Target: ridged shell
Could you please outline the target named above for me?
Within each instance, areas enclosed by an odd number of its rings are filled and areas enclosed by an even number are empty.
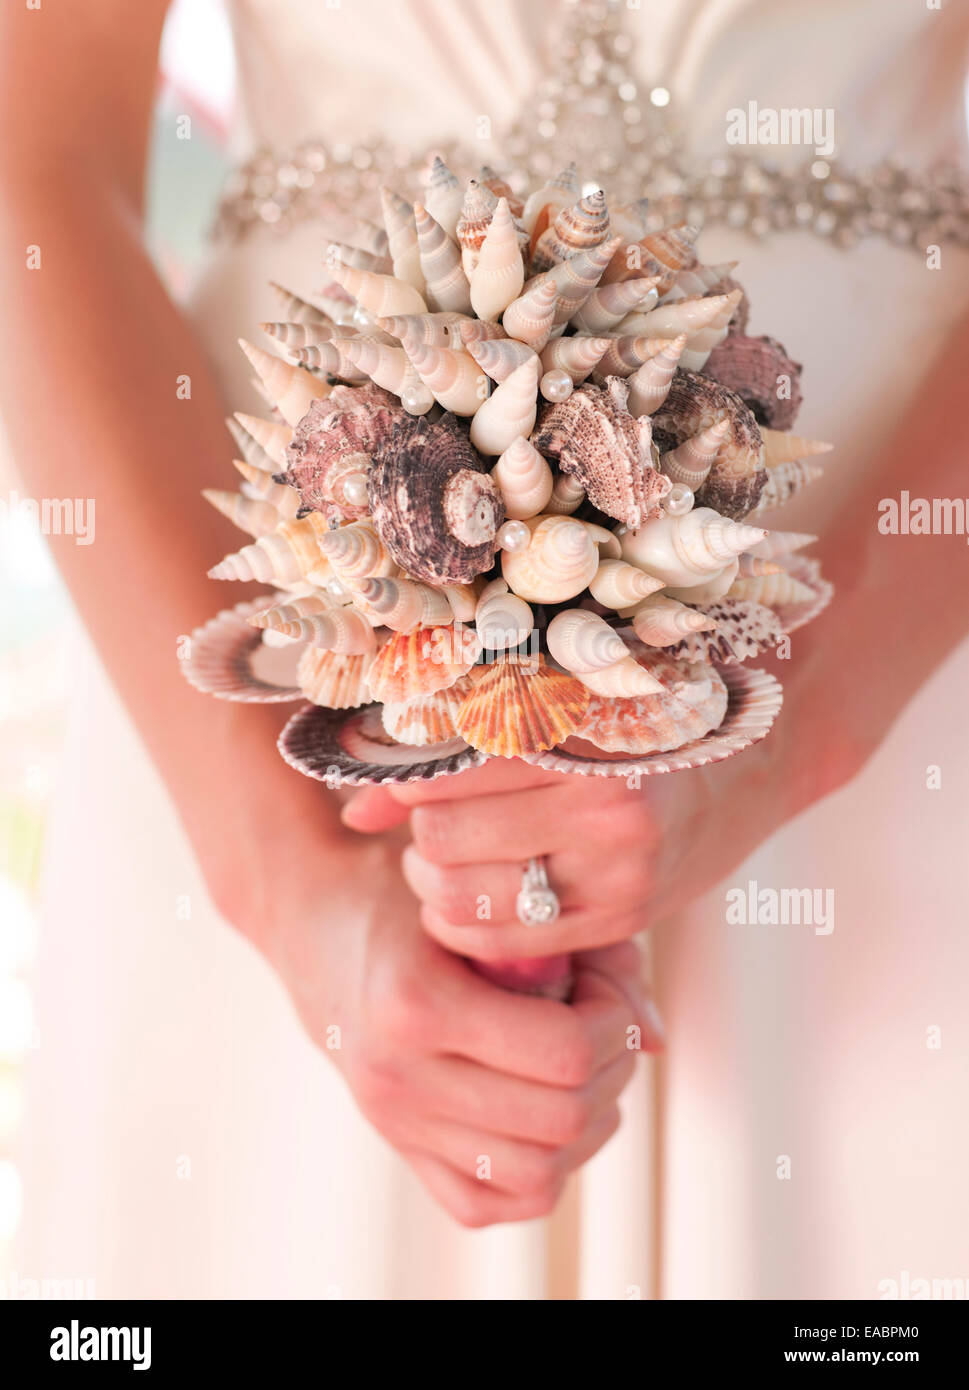
[[[487,759],[458,738],[423,748],[398,743],[383,729],[380,706],[370,705],[360,710],[337,711],[309,705],[293,716],[284,729],[278,742],[279,751],[288,764],[305,775],[335,788],[345,785],[381,785],[433,780],[440,776],[457,773],[481,764]]]
[[[312,513],[304,518],[280,523],[274,532],[259,537],[250,544],[227,556],[208,572],[210,578],[243,582],[253,580],[285,587],[299,583],[325,560],[318,542],[328,529],[325,521],[319,513]]]
[[[637,642],[633,659],[660,683],[662,691],[628,698],[611,699],[594,696],[577,731],[577,736],[588,740],[605,751],[637,753],[667,752],[703,737],[722,723],[728,704],[727,687],[712,665],[677,661],[664,652],[643,647]]]
[[[299,686],[304,696],[315,704],[335,709],[352,709],[370,703],[371,697],[365,676],[373,659],[372,654],[340,654],[310,646],[301,655],[298,670]]]
[[[536,351],[541,351],[547,342],[552,331],[559,290],[556,282],[549,277],[540,277],[531,281],[521,296],[508,306],[502,317],[502,326],[509,337],[527,345]]]
[[[382,706],[382,723],[387,733],[398,742],[416,747],[425,747],[446,742],[458,736],[455,721],[458,708],[472,688],[471,678],[466,676],[445,689],[404,702],[386,703]]]
[[[472,689],[458,709],[456,723],[459,733],[473,747],[492,755],[514,757],[551,748],[574,732],[589,702],[589,692],[576,680],[555,670],[539,657],[536,663],[522,664],[515,658],[504,658],[475,672]]]
[[[425,187],[425,195],[424,204],[431,215],[444,229],[448,236],[454,236],[461,209],[463,198],[460,182],[440,157],[436,155],[433,160]]]
[[[202,494],[207,501],[241,530],[254,538],[273,531],[282,519],[276,508],[269,501],[249,497],[241,493],[212,489],[203,489]]]
[[[286,452],[287,468],[281,479],[298,490],[303,510],[319,511],[331,522],[360,519],[367,514],[367,503],[355,505],[347,500],[342,487],[349,473],[360,471],[360,455],[369,456],[390,436],[396,421],[406,418],[397,399],[374,384],[361,387],[337,386],[327,399],[314,405],[297,426]]]
[[[798,459],[770,469],[767,476],[767,481],[762,491],[757,506],[749,513],[749,518],[782,506],[811,484],[824,476],[824,470],[808,461]]]
[[[553,321],[553,325],[565,325],[586,301],[598,285],[619,240],[615,237],[587,250],[581,250],[575,255],[553,267],[548,273],[548,278],[557,286],[557,296]]]
[[[248,703],[277,703],[301,699],[301,691],[295,683],[295,668],[289,673],[290,681],[275,683],[253,667],[264,655],[269,663],[294,665],[289,652],[268,652],[264,646],[261,632],[250,626],[249,620],[271,602],[271,595],[262,595],[225,610],[191,633],[187,657],[182,658],[182,671],[189,683],[199,691],[225,700]]]
[[[395,633],[384,645],[376,655],[368,673],[368,679],[373,698],[384,703],[402,702],[447,688],[469,672],[477,658],[480,646],[476,634],[472,629],[448,626],[421,627],[410,633]]]
[[[599,246],[609,238],[610,223],[605,194],[601,190],[580,199],[574,204],[561,210],[552,223],[538,239],[533,252],[531,264],[533,273],[540,273],[579,253]]]
[[[239,412],[225,421],[245,461],[261,471],[272,474],[285,465],[287,448],[292,435],[290,427]]]
[[[776,646],[784,632],[777,615],[767,607],[751,601],[725,598],[697,610],[714,625],[709,629],[686,634],[669,647],[670,654],[680,659],[718,662],[719,666],[739,663]]]
[[[484,652],[494,652],[517,648],[527,639],[534,626],[534,618],[531,608],[524,600],[509,592],[505,582],[500,580],[488,586],[488,591],[482,595],[475,612],[475,627]]]
[[[736,520],[741,519],[755,508],[767,481],[767,472],[763,462],[763,439],[753,414],[736,393],[705,377],[679,369],[675,373],[663,406],[653,414],[653,439],[662,455],[675,449],[688,438],[698,434],[723,418],[730,420],[730,434],[722,446],[705,482],[696,494],[697,505],[712,507],[723,515]]]
[[[801,404],[800,379],[801,365],[790,359],[782,345],[768,336],[750,337],[740,333],[732,333],[713,349],[703,369],[703,374],[730,388],[747,404],[759,424],[783,431],[791,430]]]
[[[638,603],[663,586],[663,581],[648,574],[643,570],[623,560],[606,558],[600,561],[598,569],[589,584],[590,592],[595,600],[605,607],[619,610]]]
[[[637,422],[626,410],[627,391],[623,381],[612,377],[605,389],[587,384],[575,389],[567,400],[544,408],[532,441],[540,452],[557,462],[562,471],[579,480],[596,508],[633,528],[639,527],[644,520],[659,513],[661,500],[668,494],[671,485],[651,465],[649,417]]]
[[[623,558],[664,580],[667,586],[696,586],[717,574],[740,554],[765,538],[763,529],[735,522],[706,507],[695,507],[684,515],[665,514],[651,520],[636,532],[628,531],[621,536],[620,543]]]
[[[492,566],[495,553],[495,536],[505,517],[500,493],[455,417],[447,414],[435,423],[406,417],[396,425],[393,435],[375,454],[368,481],[374,525],[392,556],[410,577],[434,584],[465,583]]]
[[[581,522],[567,516],[539,516],[525,522],[530,532],[529,546],[521,551],[503,551],[501,557],[502,573],[512,591],[527,601],[546,604],[563,602],[580,594],[587,586],[599,566],[599,552],[593,533]]]
[[[549,342],[540,355],[543,372],[558,370],[565,371],[575,385],[581,384],[599,364],[613,340],[577,334],[569,337],[560,337]]]
[[[472,420],[470,430],[470,442],[484,455],[499,457],[518,436],[529,436],[534,426],[537,409],[537,390],[541,364],[536,356],[525,361],[510,374],[481,405]]]
[[[434,311],[453,311],[465,314],[471,314],[470,290],[467,278],[462,267],[460,252],[456,244],[437,220],[419,203],[414,203],[414,213],[417,229],[421,269],[425,279],[427,306]]]

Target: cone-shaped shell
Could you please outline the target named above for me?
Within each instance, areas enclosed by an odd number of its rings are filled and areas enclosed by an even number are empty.
[[[532,257],[532,273],[540,273],[579,253],[599,246],[609,238],[610,220],[604,192],[599,191],[581,198],[574,204],[559,211],[552,223],[537,240]]]
[[[355,603],[359,605],[371,622],[387,627],[396,632],[410,632],[419,627],[430,627],[451,622],[453,615],[446,596],[440,590],[404,577],[375,577],[351,582],[350,589]]]
[[[467,350],[474,360],[486,375],[497,383],[504,381],[519,366],[535,357],[533,350],[525,344],[506,337],[486,339],[472,337],[467,342]]]
[[[547,274],[555,284],[558,292],[554,314],[554,325],[563,325],[569,321],[596,288],[619,240],[614,238],[588,250],[583,250],[552,268]]]
[[[646,753],[670,751],[703,737],[722,723],[728,704],[727,688],[717,671],[707,663],[676,660],[664,652],[647,650],[636,644],[635,663],[658,682],[654,692],[626,698],[593,697],[576,734],[608,752]]]
[[[470,282],[470,298],[472,307],[477,317],[483,320],[496,320],[520,294],[524,283],[524,268],[517,234],[506,199],[501,197],[495,210],[482,245]]]
[[[604,607],[619,610],[638,603],[663,586],[663,581],[620,559],[605,558],[601,561],[598,570],[588,586],[594,599]]]
[[[578,675],[607,668],[627,658],[629,651],[618,632],[599,616],[585,609],[568,609],[556,614],[548,625],[546,636],[549,652],[556,662],[567,670]]]
[[[658,514],[671,485],[651,465],[649,419],[637,421],[626,411],[626,387],[620,379],[610,378],[606,389],[586,384],[576,388],[568,399],[544,408],[532,441],[546,457],[556,460],[561,470],[579,481],[596,507],[625,524],[637,528],[646,518]]]
[[[720,446],[707,479],[697,491],[697,504],[708,506],[733,519],[741,519],[756,505],[768,477],[763,462],[763,445],[760,430],[750,410],[736,394],[718,383],[689,371],[677,370],[663,406],[652,415],[653,439],[662,455],[674,450],[688,438],[695,436],[725,417],[730,423],[729,433]]]
[[[599,552],[593,535],[583,523],[566,516],[539,516],[527,522],[531,535],[528,547],[520,551],[503,551],[501,556],[502,572],[511,590],[529,602],[558,603],[578,596],[587,586],[599,566]]]
[[[542,658],[528,666],[513,658],[504,658],[484,668],[475,676],[472,690],[459,707],[456,722],[459,733],[473,747],[492,755],[512,757],[553,747],[574,732],[589,702],[589,694],[578,681],[548,666]]]
[[[559,291],[557,283],[548,276],[530,281],[524,293],[507,307],[502,318],[502,325],[508,336],[539,351],[545,346],[551,334]]]
[[[475,627],[484,652],[494,652],[517,648],[527,639],[534,626],[533,612],[525,601],[507,590],[507,586],[502,581],[500,590],[489,586],[490,592],[483,595],[477,606],[475,617]]]
[[[322,344],[331,340],[338,332],[336,326],[321,316],[318,320],[282,322],[263,322],[260,326],[263,332],[287,349],[291,354],[298,349]]]
[[[381,714],[384,730],[397,742],[418,747],[425,747],[446,742],[457,737],[455,719],[459,706],[472,688],[472,679],[466,675],[447,688],[403,702],[384,703]]]
[[[299,364],[348,383],[358,383],[366,380],[366,374],[356,367],[344,351],[345,346],[363,341],[355,338],[337,338],[331,341],[296,349],[292,355]]]
[[[271,503],[278,513],[277,519],[288,520],[295,516],[300,504],[299,496],[295,489],[275,481],[273,475],[251,465],[243,460],[235,459],[233,465],[245,480],[242,487],[247,496]]]
[[[545,510],[550,514],[563,515],[569,515],[575,512],[586,498],[585,490],[581,483],[565,474],[560,474],[554,478],[551,496]]]
[[[323,325],[329,323],[328,316],[321,309],[275,282],[271,281],[270,285],[288,321],[292,323]]]
[[[675,483],[679,483],[695,491],[701,487],[709,474],[730,430],[730,422],[725,416],[697,434],[688,438],[673,450],[660,456],[660,470]]]
[[[350,363],[378,386],[399,396],[407,382],[409,375],[409,362],[404,349],[357,338],[337,341],[336,345]]]
[[[338,577],[348,579],[364,579],[381,576],[395,576],[398,572],[397,566],[368,519],[331,530],[320,539],[320,547],[332,565]]]
[[[580,196],[580,187],[576,165],[573,161],[562,171],[548,180],[545,185],[531,193],[524,204],[522,219],[526,229],[531,235],[539,219],[544,219],[538,230],[539,236],[561,209],[572,205]]]
[[[658,277],[638,277],[631,280],[598,286],[570,320],[577,331],[587,333],[599,333],[615,327],[626,315],[637,310],[642,311],[644,305],[650,307],[650,297],[654,303]]]
[[[372,654],[342,654],[315,647],[308,647],[301,656],[298,669],[298,682],[303,695],[315,704],[332,709],[351,709],[369,703],[371,698],[366,676],[373,659]]]
[[[465,417],[472,417],[489,392],[486,374],[472,356],[463,349],[414,346],[408,354],[421,380],[444,409]]]
[[[775,562],[757,557],[748,553],[738,556],[738,578],[757,577],[784,572],[783,567]]]
[[[450,238],[455,235],[463,201],[463,195],[460,182],[439,156],[435,155],[425,187],[425,205],[429,213],[443,228]]]
[[[469,281],[478,262],[478,257],[495,210],[498,205],[498,197],[485,185],[476,180],[471,180],[466,189],[456,230],[456,239],[461,249],[462,264]]]
[[[764,559],[772,560],[780,556],[785,556],[801,550],[817,541],[818,537],[811,534],[777,530],[772,530],[764,540],[752,548],[750,553]]]
[[[241,338],[239,343],[254,368],[269,398],[289,425],[295,426],[307,411],[314,400],[326,397],[330,391],[330,387],[308,372],[268,353]]]
[[[440,347],[451,347],[459,345],[454,342],[450,330],[452,326],[473,322],[464,315],[451,311],[441,311],[421,314],[393,315],[378,320],[378,327],[400,341],[407,351],[418,345]]]
[[[633,617],[633,626],[637,637],[648,646],[663,647],[675,645],[690,633],[713,630],[717,624],[706,614],[662,594],[654,594],[638,606]]]
[[[527,519],[544,511],[552,493],[553,477],[547,461],[524,437],[518,437],[501,455],[491,473],[500,490],[504,501],[506,517],[513,519]]]
[[[637,241],[646,234],[649,199],[644,196],[632,202],[620,205],[611,210],[612,222],[615,232],[631,242]]]
[[[281,520],[280,514],[270,502],[260,499],[254,499],[235,492],[212,489],[203,489],[202,494],[207,501],[245,533],[253,537],[258,537],[274,530]]]
[[[242,413],[236,413],[235,417],[228,419],[226,423],[246,462],[271,474],[286,465],[286,451],[292,436],[292,429],[288,426]]]
[[[382,188],[380,194],[384,223],[388,240],[388,249],[391,259],[395,278],[414,287],[423,298],[425,291],[425,283],[420,264],[416,224],[411,204],[390,189]]]
[[[434,584],[466,583],[493,564],[495,549],[495,536],[504,519],[504,508],[498,488],[484,469],[483,463],[454,417],[446,414],[439,422],[408,418],[398,422],[391,440],[377,451],[368,479],[373,521],[386,547],[408,576]]]
[[[662,686],[631,654],[602,669],[577,673],[577,677],[588,689],[601,696],[622,698],[661,693]]]
[[[687,587],[700,584],[708,577],[718,573],[739,554],[764,538],[765,532],[758,528],[734,522],[705,507],[697,507],[683,516],[667,515],[651,520],[636,532],[628,531],[620,538],[623,557],[672,586]]]
[[[519,217],[523,210],[523,202],[513,191],[509,183],[492,168],[488,165],[482,165],[479,170],[478,180],[499,198],[505,198],[514,217]]]
[[[371,653],[377,644],[373,627],[363,614],[350,606],[331,608],[317,614],[311,614],[294,621],[293,626],[316,647],[346,655],[359,655]]]
[[[627,379],[645,363],[662,351],[669,340],[633,335],[621,335],[607,340],[608,346],[596,367],[595,376],[597,381],[608,376],[620,376]]]
[[[395,315],[424,314],[428,307],[422,294],[410,284],[394,277],[335,264],[328,268],[333,279],[357,301],[359,305],[376,318]]]
[[[236,553],[227,556],[208,573],[210,578],[222,580],[256,581],[287,585],[296,583],[318,565],[323,557],[319,541],[329,528],[321,514],[315,512],[302,519],[281,523],[273,533],[262,536]]]
[[[533,357],[514,370],[480,406],[471,423],[470,434],[471,443],[483,454],[497,457],[501,455],[518,436],[528,436],[534,427],[537,410],[537,391],[540,368],[539,358]]]
[[[250,625],[278,633],[291,638],[308,639],[312,634],[312,630],[304,625],[304,619],[331,611],[339,605],[327,592],[317,591],[290,599],[287,603],[262,608],[249,618]]]
[[[813,602],[814,593],[808,586],[786,572],[770,575],[736,579],[728,591],[728,597],[732,599],[748,600],[772,608],[785,605]]]
[[[773,467],[768,472],[768,480],[762,491],[757,505],[748,515],[752,517],[784,505],[805,488],[823,476],[823,470],[819,467],[799,459]]]
[[[830,452],[834,446],[826,442],[814,440],[764,427],[761,431],[764,447],[764,463],[767,468],[771,469],[783,464]]]
[[[573,336],[556,338],[549,342],[540,354],[543,371],[564,370],[575,385],[579,385],[590,375],[610,346],[612,340],[578,334]]]
[[[636,417],[653,414],[664,403],[686,343],[686,335],[682,334],[666,342],[666,346],[653,355],[627,379],[629,393],[627,409]]]
[[[383,703],[399,703],[449,687],[469,672],[477,657],[479,646],[477,636],[471,629],[446,626],[420,628],[410,633],[395,633],[378,652],[368,674],[368,681],[373,698]]]
[[[445,230],[421,204],[414,203],[414,213],[417,229],[421,269],[425,279],[427,304],[433,311],[452,311],[471,314],[470,291],[468,281],[462,267],[459,248]]]

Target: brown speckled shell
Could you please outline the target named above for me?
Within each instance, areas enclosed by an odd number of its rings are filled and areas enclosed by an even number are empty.
[[[751,601],[725,598],[708,605],[698,605],[696,609],[717,623],[715,630],[690,633],[666,651],[677,658],[696,661],[714,661],[722,665],[734,664],[772,648],[781,640],[784,631],[780,619],[769,607]]]
[[[398,422],[389,440],[376,452],[368,480],[373,523],[389,552],[410,577],[434,584],[467,583],[494,564],[496,534],[506,515],[501,493],[454,415],[446,414],[435,423],[409,416]]]
[[[792,428],[802,401],[799,383],[801,365],[789,358],[783,346],[776,340],[767,336],[749,337],[741,333],[731,333],[711,353],[701,373],[734,390],[750,408],[759,424],[786,431]],[[790,399],[778,397],[778,381],[782,376],[790,382]]]
[[[321,511],[331,523],[357,520],[367,515],[367,506],[355,506],[333,493],[332,484],[345,470],[344,459],[353,454],[371,455],[391,433],[394,425],[405,413],[395,397],[376,385],[369,383],[361,387],[336,386],[327,398],[315,401],[295,428],[292,441],[287,449],[287,469],[277,479],[297,488],[301,499],[300,515],[310,511]]]
[[[708,377],[677,368],[665,402],[653,416],[653,440],[663,455],[726,416],[731,423],[730,434],[719,452],[708,477],[695,496],[696,506],[707,506],[734,520],[742,520],[757,504],[768,477],[763,461],[763,440],[754,414],[735,392]]]
[[[721,723],[727,708],[727,689],[716,669],[706,661],[678,660],[668,652],[647,647],[629,637],[627,643],[636,662],[654,676],[664,688],[660,693],[628,697],[604,697],[594,694],[576,731],[576,736],[588,740],[605,751],[639,753],[668,752],[704,736]]]
[[[557,462],[561,470],[581,483],[594,507],[634,529],[661,512],[661,502],[672,486],[651,464],[651,427],[649,415],[636,419],[625,409],[629,388],[623,379],[610,376],[603,387],[587,383],[574,390],[567,400],[543,407],[530,442],[547,458]]]

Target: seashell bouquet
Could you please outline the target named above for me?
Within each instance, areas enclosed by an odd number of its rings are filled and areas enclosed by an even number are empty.
[[[800,368],[773,338],[746,335],[747,301],[730,264],[703,265],[695,249],[697,228],[682,224],[648,235],[642,202],[610,208],[602,189],[583,193],[574,164],[523,199],[487,167],[465,186],[435,158],[421,204],[382,190],[383,226],[342,215],[322,308],[279,288],[284,320],[262,325],[277,352],[242,343],[272,408],[271,420],[239,414],[229,424],[239,449],[240,491],[204,493],[252,539],[209,571],[213,578],[267,583],[272,592],[222,613],[194,634],[185,674],[203,692],[242,701],[307,701],[279,738],[285,760],[310,776],[339,783],[405,781],[459,771],[493,756],[516,756],[555,770],[626,776],[688,768],[727,757],[765,736],[782,702],[778,681],[743,664],[822,611],[832,592],[803,550],[815,537],[763,528],[759,521],[820,475],[812,459],[830,446],[794,435]]]

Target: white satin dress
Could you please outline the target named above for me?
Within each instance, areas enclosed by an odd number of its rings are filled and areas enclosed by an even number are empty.
[[[31,1057],[21,1165],[26,1171],[25,1209],[15,1264],[21,1275],[94,1278],[98,1297],[528,1299],[876,1297],[884,1279],[969,1276],[969,1121],[964,1110],[969,949],[962,875],[969,790],[965,711],[969,650],[963,646],[928,681],[859,778],[763,844],[730,882],[835,889],[836,930],[727,925],[723,887],[657,930],[659,998],[671,1042],[665,1059],[643,1067],[626,1096],[623,1129],[583,1171],[551,1220],[469,1233],[453,1225],[357,1112],[338,1075],[303,1036],[279,984],[243,941],[215,916],[168,798],[128,718],[87,648],[78,653],[77,694],[48,854],[45,926],[35,978],[41,1045]],[[732,106],[832,107],[841,157],[856,168],[892,152],[922,165],[964,149],[962,90],[967,15],[897,0],[645,0],[629,17],[640,33],[638,67],[645,84],[668,87],[701,150],[722,153],[724,113]],[[415,146],[466,133],[483,110],[501,125],[536,82],[543,39],[557,20],[558,0],[359,0],[336,8],[287,0],[236,0],[232,6],[244,105],[236,145],[287,146],[312,135],[352,141],[382,129]],[[969,257],[948,249],[941,272],[929,273],[920,254],[873,238],[848,251],[801,231],[757,241],[715,226],[703,238],[705,260],[737,259],[753,305],[751,332],[776,335],[805,366],[799,430],[838,442],[825,487],[802,504],[793,525],[820,531],[861,468],[877,468],[880,449],[918,384],[904,364],[938,344],[969,305]],[[275,313],[266,282],[272,277],[306,293],[319,285],[319,238],[305,225],[282,237],[265,231],[218,252],[189,306],[234,406],[252,399],[235,339]],[[926,765],[943,767],[942,790],[926,790]],[[942,1048],[925,1046],[931,1027],[941,1027]]]

